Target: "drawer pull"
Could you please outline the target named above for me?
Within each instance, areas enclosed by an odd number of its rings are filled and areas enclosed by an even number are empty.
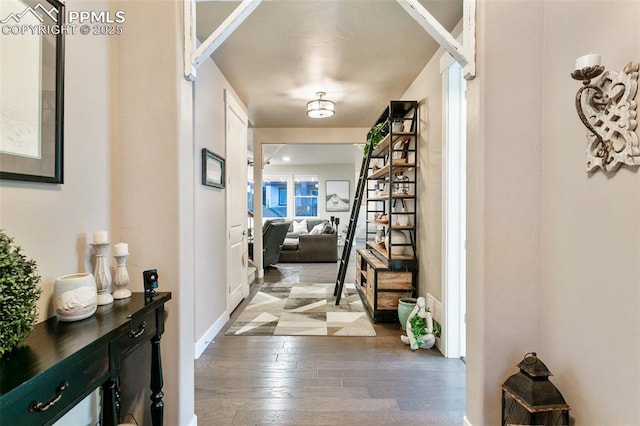
[[[45,403],[38,401],[34,401],[30,404],[29,408],[29,412],[42,412],[47,410],[53,406],[58,402],[59,402],[62,397],[63,392],[68,388],[69,384],[65,379],[57,388],[56,391],[56,396],[52,398],[49,402]]]
[[[146,322],[142,322],[139,326],[137,331],[130,330],[128,333],[128,337],[134,339],[138,337],[143,334],[146,328]]]

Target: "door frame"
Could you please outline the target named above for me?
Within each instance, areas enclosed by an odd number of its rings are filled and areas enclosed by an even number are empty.
[[[455,358],[466,356],[466,99],[466,86],[462,68],[448,53],[441,57],[440,66],[442,77],[443,123],[444,137],[442,163],[442,218],[442,269],[444,304],[444,314],[443,335],[444,345],[443,352],[446,357]]]

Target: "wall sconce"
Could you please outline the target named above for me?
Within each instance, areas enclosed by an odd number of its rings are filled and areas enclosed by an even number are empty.
[[[590,132],[588,136],[586,171],[591,172],[599,167],[606,172],[616,171],[622,163],[632,166],[640,166],[640,147],[635,129],[637,125],[636,116],[637,104],[634,100],[637,90],[639,66],[637,62],[629,62],[621,72],[605,70],[600,63],[600,54],[587,54],[576,59],[576,69],[571,74],[573,79],[582,81],[583,85],[576,94],[575,101],[578,116]]]

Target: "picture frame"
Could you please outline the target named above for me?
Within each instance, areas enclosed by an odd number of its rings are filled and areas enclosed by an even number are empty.
[[[350,180],[327,180],[325,186],[326,191],[325,194],[325,210],[328,212],[342,212],[349,211],[350,205]]]
[[[221,189],[225,189],[225,159],[222,157],[203,147],[202,152],[202,183],[203,185]]]
[[[3,88],[3,96],[0,102],[0,115],[2,122],[0,137],[0,179],[58,184],[63,184],[63,122],[64,100],[64,32],[27,37],[0,37],[0,62],[13,65],[3,68],[0,84]],[[47,3],[55,9],[55,13],[40,13],[42,20],[36,24],[46,27],[64,26],[65,8],[64,4],[56,0],[43,0],[39,3],[31,0],[23,0],[25,10],[31,10],[36,4]],[[11,11],[26,21],[30,19],[37,19],[31,14],[21,14],[24,10]]]

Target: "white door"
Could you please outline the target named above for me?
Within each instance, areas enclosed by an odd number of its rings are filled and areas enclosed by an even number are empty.
[[[247,133],[248,121],[247,116],[237,100],[229,92],[225,90],[226,116],[226,189],[227,221],[226,226],[228,238],[227,247],[227,283],[228,287],[227,308],[229,315],[249,293],[247,270],[247,261],[248,257],[246,236],[247,232],[247,198],[246,193],[247,171]]]

